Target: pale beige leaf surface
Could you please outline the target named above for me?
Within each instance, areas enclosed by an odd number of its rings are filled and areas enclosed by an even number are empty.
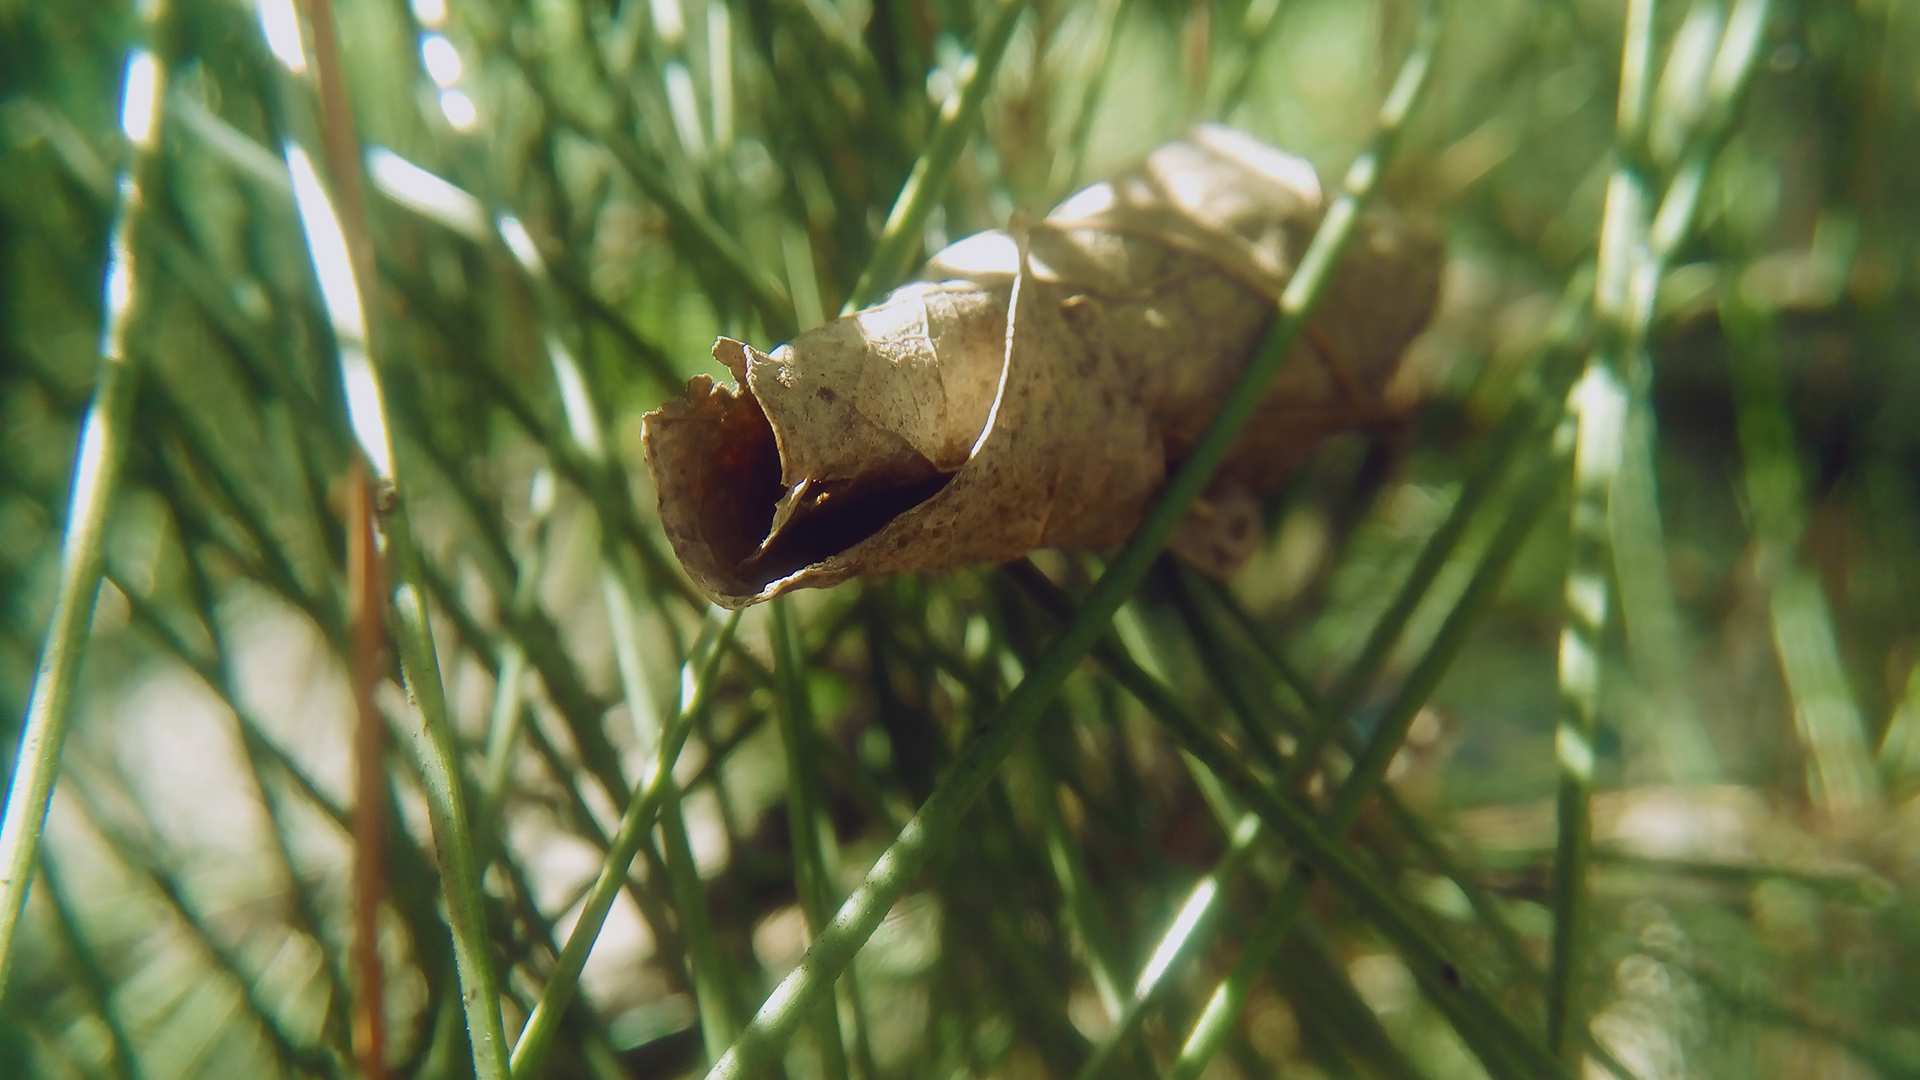
[[[717,602],[734,607],[847,579],[1010,560],[1040,548],[1096,548],[1125,540],[1176,464],[1204,431],[1272,319],[1278,297],[1325,210],[1320,186],[1310,164],[1229,129],[1203,126],[1124,175],[1073,195],[1020,241],[998,230],[970,237],[933,256],[924,276],[875,306],[807,332],[769,354],[723,338],[713,353],[736,377],[733,389],[697,376],[686,394],[644,418],[644,441],[667,535],[693,581]],[[1212,574],[1230,573],[1260,545],[1257,498],[1273,491],[1328,434],[1388,423],[1414,405],[1417,393],[1394,381],[1407,346],[1433,313],[1442,258],[1436,236],[1383,210],[1368,216],[1301,343],[1171,546]]]

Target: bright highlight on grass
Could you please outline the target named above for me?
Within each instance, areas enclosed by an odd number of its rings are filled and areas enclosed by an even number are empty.
[[[440,107],[447,121],[456,131],[469,132],[475,129],[479,120],[477,106],[466,93],[459,89],[449,88],[441,91],[439,97]]]
[[[420,167],[384,147],[374,147],[367,152],[367,170],[376,188],[385,196],[406,209],[439,223],[473,241],[486,242],[490,232],[486,210],[478,199],[444,179]]]
[[[300,17],[295,8],[293,0],[256,0],[257,11],[264,36],[271,51],[289,73],[303,76],[307,70],[307,61],[303,42]]]
[[[127,65],[121,123],[123,131],[131,142],[142,149],[150,146],[159,114],[159,99],[158,94],[159,74],[158,63],[151,52],[140,49],[134,51]]]
[[[459,81],[463,74],[463,66],[458,51],[446,37],[437,33],[422,34],[420,49],[423,63],[430,77],[440,87],[450,87]]]
[[[328,193],[305,149],[289,144],[285,149],[285,156],[292,181],[296,206],[313,255],[314,266],[325,307],[335,333],[353,342],[364,342],[366,338],[366,321],[346,239]]]

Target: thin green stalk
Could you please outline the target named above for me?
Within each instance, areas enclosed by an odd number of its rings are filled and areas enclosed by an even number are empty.
[[[1002,790],[990,790],[970,818],[979,825],[957,841],[944,865],[940,890],[950,896],[955,918],[977,929],[967,941],[949,944],[960,956],[977,958],[992,981],[977,990],[993,1010],[1011,1018],[1013,1029],[1038,1050],[1050,1076],[1069,1076],[1086,1055],[1087,1042],[1069,1018],[1058,973],[1071,964],[1056,936],[1043,945],[1034,941],[1008,903],[1006,883],[1045,873],[1042,855],[1022,842],[1012,808]],[[974,714],[986,713],[992,706],[982,701]]]
[[[1285,686],[1298,697],[1304,710],[1316,720],[1295,752],[1300,767],[1309,767],[1329,740],[1337,736],[1348,749],[1357,749],[1352,731],[1344,725],[1434,581],[1464,537],[1472,515],[1501,480],[1523,446],[1544,438],[1548,420],[1547,403],[1558,403],[1572,374],[1560,361],[1579,334],[1593,286],[1592,267],[1571,276],[1558,312],[1549,324],[1542,359],[1533,372],[1541,385],[1525,392],[1490,439],[1479,466],[1469,476],[1446,522],[1430,537],[1402,586],[1331,694],[1340,707],[1325,702],[1221,582],[1209,582],[1208,592],[1225,608]],[[1538,984],[1545,981],[1490,896],[1456,862],[1424,823],[1412,814],[1390,787],[1378,792],[1387,810],[1428,861],[1460,886],[1500,944],[1510,965]],[[1605,1068],[1623,1077],[1628,1072],[1584,1030],[1582,1040]],[[1213,655],[1219,650],[1202,644],[1202,655]]]
[[[164,843],[152,835],[134,836],[108,819],[81,776],[73,776],[70,788],[74,806],[124,866],[145,877],[211,964],[234,986],[281,1065],[310,1074],[343,1078],[347,1070],[322,1047],[299,1044],[268,1001],[263,1000],[258,972],[249,971],[238,950],[223,941],[205,914],[190,903],[177,871],[163,852]]]
[[[550,778],[565,795],[566,819],[575,833],[603,854],[611,850],[613,842],[599,825],[575,781],[580,768],[560,755],[535,723],[525,729],[528,745],[546,766]],[[640,912],[655,941],[661,964],[671,976],[690,970],[686,946],[658,890],[647,888],[631,873],[622,887]],[[665,860],[646,835],[640,843],[638,857],[644,861],[650,882],[667,877],[663,867]],[[584,881],[553,910],[569,911],[592,891],[594,881]],[[683,988],[694,987],[689,979]]]
[[[1126,0],[1103,0],[1095,21],[1101,30],[1098,58],[1092,68],[1065,147],[1055,158],[1048,187],[1054,196],[1064,196],[1072,190],[1080,177],[1093,125],[1114,67],[1118,41],[1132,5]]]
[[[714,934],[681,813],[680,793],[669,766],[660,777],[659,816],[668,851],[660,863],[679,908],[682,935],[691,957],[691,980],[710,1059],[716,1057],[737,1025],[735,995],[726,962]],[[600,579],[614,644],[615,661],[631,721],[642,747],[658,745],[664,734],[641,658],[631,566],[622,553],[617,531],[604,530]],[[601,497],[611,489],[626,490],[616,479],[595,401],[601,397],[561,335],[550,328],[546,336],[547,351],[573,448],[597,477],[614,481],[599,485],[588,495],[604,518],[620,512]],[[517,224],[502,218],[501,235],[542,298],[543,313],[550,322],[558,317],[557,305],[546,295],[549,272],[544,260]],[[691,658],[684,663],[679,707],[684,709],[693,697],[686,680],[696,673]],[[654,855],[643,830],[641,846]],[[617,764],[606,779],[618,779]],[[730,633],[721,639],[722,646],[731,641]]]
[[[1492,934],[1509,969],[1537,986],[1544,987],[1544,975],[1536,966],[1498,904],[1472,874],[1463,868],[1428,824],[1419,818],[1390,786],[1380,786],[1375,795],[1397,829],[1429,865],[1460,888],[1479,918],[1481,927]],[[1225,586],[1214,582],[1216,599],[1227,608],[1263,656],[1285,668],[1291,666]],[[1589,1050],[1604,1067],[1617,1076],[1628,1078],[1629,1072],[1585,1030],[1580,1035]],[[1326,724],[1325,705],[1303,694],[1304,709],[1317,724]],[[1342,725],[1340,743],[1348,752],[1357,754],[1362,748],[1357,733]],[[1202,644],[1202,648],[1224,651],[1223,646]],[[1308,764],[1307,759],[1295,758],[1302,769]]]
[[[649,839],[650,828],[642,831],[640,846],[663,872],[680,907],[683,938],[691,954],[691,980],[698,1010],[729,1031],[733,1026],[733,994],[725,973],[726,966],[705,911],[705,902],[686,834],[671,760],[659,777],[658,816],[669,849],[667,859],[658,858]],[[631,722],[641,748],[653,749],[666,737],[643,665],[633,585],[635,575],[614,530],[603,530],[600,575],[603,599],[607,608],[617,670]],[[581,365],[556,331],[548,330],[546,346],[573,447],[599,476],[608,477],[613,469],[594,400],[598,397]],[[510,242],[533,281],[545,282],[545,265],[527,242],[515,245]],[[689,706],[694,695],[686,683],[698,673],[691,656],[684,661],[677,713]],[[709,613],[708,635],[718,630]],[[607,502],[589,493],[598,508]],[[591,928],[588,949],[599,930]],[[721,647],[731,641],[730,633],[720,639]],[[619,779],[616,765],[608,779]],[[720,1047],[709,1047],[711,1057]]]
[[[482,830],[494,830],[505,795],[513,758],[513,749],[525,710],[523,681],[527,665],[526,652],[510,636],[501,645],[493,704],[490,710],[486,748],[486,763],[477,823]],[[544,470],[536,475],[530,504],[534,516],[533,533],[526,555],[518,567],[509,607],[524,618],[536,605],[538,580],[544,567],[553,497],[551,474]]]
[[[1254,0],[1246,6],[1241,35],[1243,42],[1238,70],[1215,111],[1215,115],[1223,122],[1229,122],[1244,102],[1258,72],[1262,55],[1269,46],[1280,23],[1277,12],[1283,0]]]
[[[562,101],[537,70],[537,61],[522,55],[518,48],[508,43],[507,49],[519,63],[521,72],[557,123],[606,148],[623,170],[646,195],[656,203],[673,224],[682,241],[700,250],[710,265],[723,269],[729,282],[748,297],[770,333],[786,337],[795,325],[792,301],[784,285],[758,268],[746,250],[701,208],[683,195],[671,178],[658,167],[641,144],[623,132],[596,126]]]
[[[1058,789],[1061,782],[1049,758],[1035,741],[1029,741],[1017,755],[1017,775],[1009,777],[1009,787],[1023,779],[1030,796],[1028,800],[1039,820],[1042,841],[1064,904],[1063,921],[1077,933],[1093,986],[1110,1021],[1119,1022],[1126,1008],[1120,958],[1108,913],[1104,910],[1082,854],[1061,810]],[[995,648],[1015,683],[1026,664],[1032,663],[1040,652],[1030,620],[1010,589],[1000,588]],[[1074,723],[1061,703],[1054,706],[1049,726],[1056,728]],[[1020,564],[1031,568],[1031,563],[1023,559]]]
[[[205,659],[162,619],[159,612],[135,590],[121,586],[136,619],[203,680],[235,717],[249,763],[270,762],[293,784],[302,798],[346,833],[349,825],[347,809],[333,803],[267,735],[257,720],[239,701],[230,660],[231,652],[212,610],[211,591],[200,557],[188,555],[189,578],[203,625],[207,626],[220,655],[218,661]],[[320,919],[297,889],[302,898],[294,906],[304,931],[318,943],[327,959],[326,970],[335,989],[328,1013],[336,1016],[344,999],[338,987],[346,986],[345,965],[318,928]],[[395,900],[416,939],[425,942],[440,938],[440,920],[430,901],[422,904],[417,897],[403,896]],[[429,883],[434,873],[430,859],[401,831],[394,851],[401,856],[406,878]],[[184,514],[176,484],[161,487],[181,531],[183,545],[192,546],[198,526]],[[261,790],[289,876],[293,874],[292,856],[281,833],[283,817],[261,779]],[[342,1032],[336,1042],[344,1047],[344,1017],[335,1026]],[[342,1061],[352,1056],[341,1050]]]
[[[979,123],[982,107],[1028,0],[995,0],[997,7],[976,48],[972,73],[942,106],[937,125],[896,200],[869,261],[856,282],[840,314],[846,315],[872,304],[904,274],[923,233],[926,217],[942,198],[955,166]]]
[[[1335,839],[1345,834],[1381,783],[1408,730],[1496,591],[1552,490],[1550,473],[1537,469],[1534,478],[1515,497],[1515,506],[1479,561],[1471,580],[1425,654],[1390,703],[1375,732],[1358,755],[1324,817],[1324,832]],[[1309,875],[1293,873],[1242,950],[1231,976],[1218,988],[1170,1074],[1181,1080],[1199,1075],[1237,1015],[1255,980],[1297,916],[1311,881]]]
[[[120,177],[105,284],[105,321],[96,371],[94,396],[81,429],[61,557],[58,592],[24,721],[0,833],[0,986],[5,986],[11,969],[11,950],[24,910],[70,718],[70,709],[104,567],[104,538],[128,442],[138,375],[130,348],[153,292],[144,263],[143,221],[151,212],[146,191],[157,181],[160,166],[160,114],[166,83],[166,62],[143,44],[129,51],[122,94],[121,128],[129,143],[129,160]],[[159,33],[165,5],[156,2],[142,5],[140,35],[152,41]]]
[[[476,644],[476,657],[491,676],[500,676],[499,659],[510,643],[526,655],[541,679],[548,699],[558,711],[581,757],[580,771],[592,776],[615,803],[623,801],[629,790],[619,769],[618,754],[598,721],[609,705],[585,689],[580,673],[555,638],[557,631],[539,611],[532,611],[524,621],[517,620],[510,609],[500,612],[502,625],[497,631],[486,627],[470,609],[457,588],[444,572],[428,562],[420,568],[429,599],[453,626],[460,640]]]
[[[1319,753],[1316,746],[1311,754],[1297,751],[1290,764],[1281,758],[1271,711],[1258,708],[1241,672],[1231,660],[1208,610],[1201,607],[1191,582],[1192,572],[1168,559],[1162,559],[1168,593],[1194,644],[1197,656],[1212,685],[1226,703],[1228,716],[1233,720],[1248,750],[1273,776],[1303,772]],[[1330,724],[1313,734],[1331,738]],[[1311,734],[1301,745],[1314,740]]]
[[[1633,361],[1631,299],[1635,258],[1646,242],[1650,196],[1643,164],[1653,49],[1655,0],[1629,0],[1616,122],[1615,171],[1610,181],[1602,223],[1594,304],[1600,340],[1568,402],[1577,427],[1573,459],[1572,545],[1564,590],[1565,612],[1559,647],[1558,676],[1561,707],[1554,747],[1560,773],[1557,816],[1559,836],[1553,888],[1554,929],[1547,993],[1547,1043],[1571,1067],[1577,1066],[1578,1052],[1568,1034],[1582,1027],[1572,998],[1587,914],[1586,882],[1591,840],[1590,810],[1602,685],[1602,640],[1610,607],[1612,553],[1608,528],[1610,499],[1618,474],[1628,401],[1626,366]]]
[[[1222,607],[1272,671],[1274,676],[1297,700],[1303,711],[1314,716],[1328,714],[1324,699],[1305,674],[1286,656],[1235,595],[1227,583],[1202,575],[1202,585],[1218,605]]]
[[[1362,647],[1327,696],[1321,712],[1328,721],[1314,733],[1318,737],[1302,745],[1299,755],[1311,762],[1358,708],[1414,614],[1459,546],[1481,506],[1502,481],[1524,447],[1540,443],[1542,411],[1529,401],[1517,404],[1491,436],[1482,462],[1466,479],[1446,518],[1426,541],[1402,585],[1370,631]]]
[[[1805,525],[1804,494],[1793,422],[1787,410],[1779,372],[1774,318],[1740,298],[1737,287],[1727,288],[1720,315],[1729,340],[1738,431],[1757,570],[1767,588],[1775,648],[1795,712],[1796,729],[1806,749],[1807,794],[1824,810],[1844,819],[1880,802],[1878,777],[1862,719],[1838,648],[1833,617],[1823,583],[1798,557]]]
[[[665,859],[673,901],[691,961],[695,1003],[708,1062],[719,1058],[744,1020],[734,980],[718,941],[682,814],[679,786],[670,782],[664,787],[659,818],[665,843]]]
[[[72,957],[80,976],[78,984],[109,1035],[107,1068],[115,1080],[139,1080],[144,1072],[120,1011],[113,1002],[113,986],[85,934],[68,893],[63,887],[54,853],[50,851],[42,855],[39,866],[47,901],[54,915],[54,926],[61,943]]]
[[[298,772],[270,743],[254,716],[239,704],[238,678],[232,646],[216,615],[213,586],[200,559],[186,547],[185,533],[180,533],[189,587],[198,618],[213,643],[217,658],[212,664],[188,653],[184,642],[161,630],[164,622],[149,600],[115,579],[131,609],[157,633],[162,633],[173,650],[220,698],[234,718],[252,782],[267,818],[274,846],[291,899],[290,905],[296,928],[310,938],[321,951],[329,992],[326,1029],[336,1056],[343,1061],[353,1060],[346,988],[351,985],[346,960],[322,931],[322,921],[311,894],[301,886],[285,811],[267,783],[263,768],[269,761],[292,772]],[[333,820],[345,827],[348,823],[344,812]],[[303,774],[293,778],[296,786],[307,781]],[[402,848],[406,854],[417,855],[409,844]],[[329,804],[322,812],[335,809]]]
[[[1118,681],[1180,740],[1183,747],[1214,773],[1300,855],[1311,871],[1295,870],[1296,879],[1312,873],[1327,877],[1401,951],[1437,1006],[1481,1057],[1496,1072],[1511,1061],[1531,1075],[1566,1075],[1559,1065],[1453,963],[1443,949],[1372,875],[1347,859],[1339,834],[1324,830],[1308,812],[1247,769],[1243,756],[1198,719],[1175,692],[1119,650],[1103,645],[1096,655]],[[1544,465],[1537,469],[1481,562],[1459,603],[1389,709],[1383,727],[1406,723],[1430,695],[1547,500],[1555,474]],[[1356,808],[1364,802],[1368,777],[1376,787],[1393,752],[1383,741],[1354,768],[1335,808]],[[1072,611],[1055,586],[1047,585],[1034,598],[1063,618]]]
[[[776,716],[786,753],[788,820],[798,896],[810,938],[819,934],[827,922],[834,899],[829,867],[821,844],[824,822],[813,788],[815,742],[812,711],[791,603],[777,597],[771,604],[770,632],[776,684]],[[825,995],[816,1006],[812,1020],[827,1080],[847,1080],[848,1068],[843,1039],[833,995]]]
[[[1335,267],[1407,115],[1418,96],[1433,56],[1430,36],[1409,57],[1383,107],[1374,144],[1356,160],[1281,298],[1278,317],[1214,420],[1171,479],[1133,537],[1096,584],[1067,629],[1005,701],[982,733],[969,745],[946,778],[873,867],[865,883],[846,901],[832,923],[816,938],[807,957],[774,991],[741,1037],[709,1074],[709,1080],[729,1080],[753,1075],[775,1058],[806,1010],[812,1008],[863,945],[933,851],[952,830],[1022,736],[1035,724],[1068,676],[1108,632],[1113,617],[1137,587],[1191,503],[1211,480],[1212,474],[1250,418],[1270,382],[1289,355]],[[1016,285],[1013,305],[1020,304],[1021,289]]]
[[[1601,637],[1607,621],[1614,561],[1612,506],[1633,411],[1646,414],[1651,376],[1647,348],[1659,283],[1667,264],[1690,233],[1706,174],[1732,120],[1755,63],[1768,14],[1769,0],[1740,0],[1730,14],[1709,71],[1699,85],[1701,101],[1684,103],[1700,125],[1689,133],[1690,147],[1655,208],[1646,167],[1653,0],[1633,0],[1629,7],[1617,133],[1618,162],[1607,195],[1594,303],[1601,339],[1569,401],[1578,423],[1574,444],[1572,534],[1559,662],[1562,714],[1554,745],[1562,777],[1558,801],[1559,831],[1553,893],[1555,924],[1548,981],[1548,1041],[1571,1063],[1579,1052],[1567,1041],[1570,1032],[1584,1029],[1574,997],[1587,906],[1586,879],[1591,856],[1590,804],[1602,682]]]
[[[1145,1008],[1168,982],[1167,977],[1194,950],[1219,916],[1221,894],[1246,865],[1264,832],[1258,814],[1248,813],[1242,816],[1230,833],[1228,850],[1205,875],[1194,884],[1167,931],[1163,934],[1134,983],[1114,1024],[1076,1075],[1076,1080],[1091,1080],[1103,1074],[1118,1050],[1145,1017]]]
[[[705,657],[701,659],[694,687],[676,716],[662,730],[646,775],[636,784],[618,828],[609,845],[608,854],[543,991],[516,1044],[512,1058],[512,1080],[528,1080],[538,1074],[587,957],[626,878],[627,869],[651,828],[682,746],[692,726],[693,718],[708,705],[727,648],[741,615],[737,610],[724,621]]]
[[[1288,989],[1294,1008],[1304,1014],[1302,1019],[1331,1033],[1342,1048],[1381,1080],[1423,1080],[1424,1074],[1400,1050],[1386,1028],[1357,990],[1324,934],[1308,918],[1269,967],[1277,982]]]
[[[1117,1021],[1125,1005],[1111,928],[1077,842],[1071,834],[1061,811],[1056,786],[1058,781],[1042,755],[1029,743],[1023,755],[1049,861],[1066,905],[1065,922],[1076,930],[1084,950],[1094,987],[1110,1019]]]
[[[499,994],[480,885],[480,870],[467,807],[468,792],[460,768],[462,749],[452,731],[423,595],[413,583],[420,580],[419,557],[403,510],[395,510],[386,523],[390,563],[397,563],[399,585],[392,597],[391,618],[415,728],[412,734],[420,760],[429,818],[438,852],[476,1072],[482,1080],[501,1080],[505,1075],[505,1039],[499,1007]]]
[[[515,747],[530,710],[524,699],[523,680],[527,665],[527,653],[510,634],[501,634],[495,676],[495,694],[490,714],[476,827],[489,838],[493,854],[511,874],[519,875],[498,818],[505,802]],[[537,587],[545,559],[554,494],[551,473],[543,469],[534,476],[529,503],[534,518],[533,532],[525,558],[517,565],[513,592],[506,608],[521,619],[503,619],[503,623],[522,621],[537,605]],[[537,922],[542,922],[528,892],[522,888],[528,911]],[[477,650],[484,647],[479,640],[469,639],[469,644]],[[551,927],[544,927],[543,939],[552,940]]]
[[[316,594],[300,585],[299,577],[263,512],[248,496],[246,488],[199,424],[190,418],[192,410],[177,398],[174,391],[164,380],[156,379],[151,382],[142,404],[166,424],[168,449],[179,451],[195,480],[201,480],[212,500],[242,531],[247,545],[258,554],[263,580],[330,634],[345,630],[345,617],[335,597],[326,592]]]
[[[1342,725],[1360,704],[1413,615],[1465,535],[1474,514],[1501,481],[1525,447],[1538,444],[1562,411],[1562,399],[1572,374],[1562,371],[1565,352],[1577,335],[1593,284],[1592,273],[1583,271],[1570,276],[1559,309],[1550,324],[1533,376],[1540,385],[1521,396],[1489,439],[1481,461],[1467,477],[1446,521],[1429,537],[1393,600],[1375,623],[1361,649],[1320,706],[1313,706],[1310,693],[1300,694],[1311,709]],[[1289,667],[1244,612],[1234,615],[1286,681],[1298,694],[1305,679],[1288,671]],[[1323,739],[1303,745],[1302,756],[1312,758],[1326,745]],[[1336,733],[1337,727],[1326,727],[1325,734]]]
[[[499,641],[483,659],[500,675],[508,672],[500,663],[510,649],[524,657],[540,675],[546,692],[566,722],[587,770],[617,805],[629,796],[616,751],[599,722],[607,706],[588,690],[576,665],[558,642],[558,632],[530,596],[509,603],[500,612],[501,634],[487,632],[468,614],[456,590],[429,563],[421,566],[429,594],[470,641]],[[625,487],[604,482],[611,478],[600,423],[591,402],[595,395],[570,349],[556,335],[548,335],[548,353],[566,420],[565,437],[540,426],[528,432],[547,444],[550,458],[563,474],[582,487],[605,523],[621,517],[628,509],[606,495]],[[513,568],[514,561],[481,495],[445,452],[427,441],[434,429],[418,411],[419,401],[405,395],[394,403],[396,415],[421,438],[412,444],[436,465],[440,477],[469,509],[473,531],[499,566],[495,576],[514,575],[513,593],[533,586],[534,579]],[[632,644],[631,575],[618,566],[621,537],[603,530],[602,592],[616,631],[615,642]],[[545,264],[529,246],[514,241],[526,235],[509,222],[502,226],[510,247],[524,255],[523,265],[536,285],[545,279]],[[649,741],[657,726],[650,695],[642,692],[631,713]],[[635,648],[615,649],[622,680],[644,679]]]

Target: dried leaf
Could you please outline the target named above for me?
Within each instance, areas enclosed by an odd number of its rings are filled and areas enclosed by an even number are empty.
[[[1133,531],[1168,473],[1205,430],[1272,319],[1277,299],[1325,210],[1320,185],[1309,164],[1227,128],[1203,126],[1124,175],[1077,193],[1039,224],[967,237],[930,259],[925,276],[873,307],[807,332],[768,355],[723,337],[713,354],[737,379],[733,389],[696,376],[686,396],[644,417],[644,441],[668,537],[695,584],[732,608],[850,578],[1011,560],[1041,547],[1084,548],[1117,544]],[[1441,258],[1437,238],[1383,210],[1369,214],[1301,343],[1171,545],[1182,556],[1216,575],[1234,570],[1261,542],[1255,501],[1275,488],[1327,435],[1392,420],[1413,403],[1392,386],[1405,347],[1427,322],[1435,302]]]

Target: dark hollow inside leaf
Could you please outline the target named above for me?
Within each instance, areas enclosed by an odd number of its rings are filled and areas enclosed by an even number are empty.
[[[761,586],[846,550],[875,534],[895,518],[937,494],[948,484],[954,474],[938,472],[927,462],[925,476],[884,486],[862,485],[856,480],[831,481],[810,485],[805,501],[757,553],[740,564],[739,576]]]

